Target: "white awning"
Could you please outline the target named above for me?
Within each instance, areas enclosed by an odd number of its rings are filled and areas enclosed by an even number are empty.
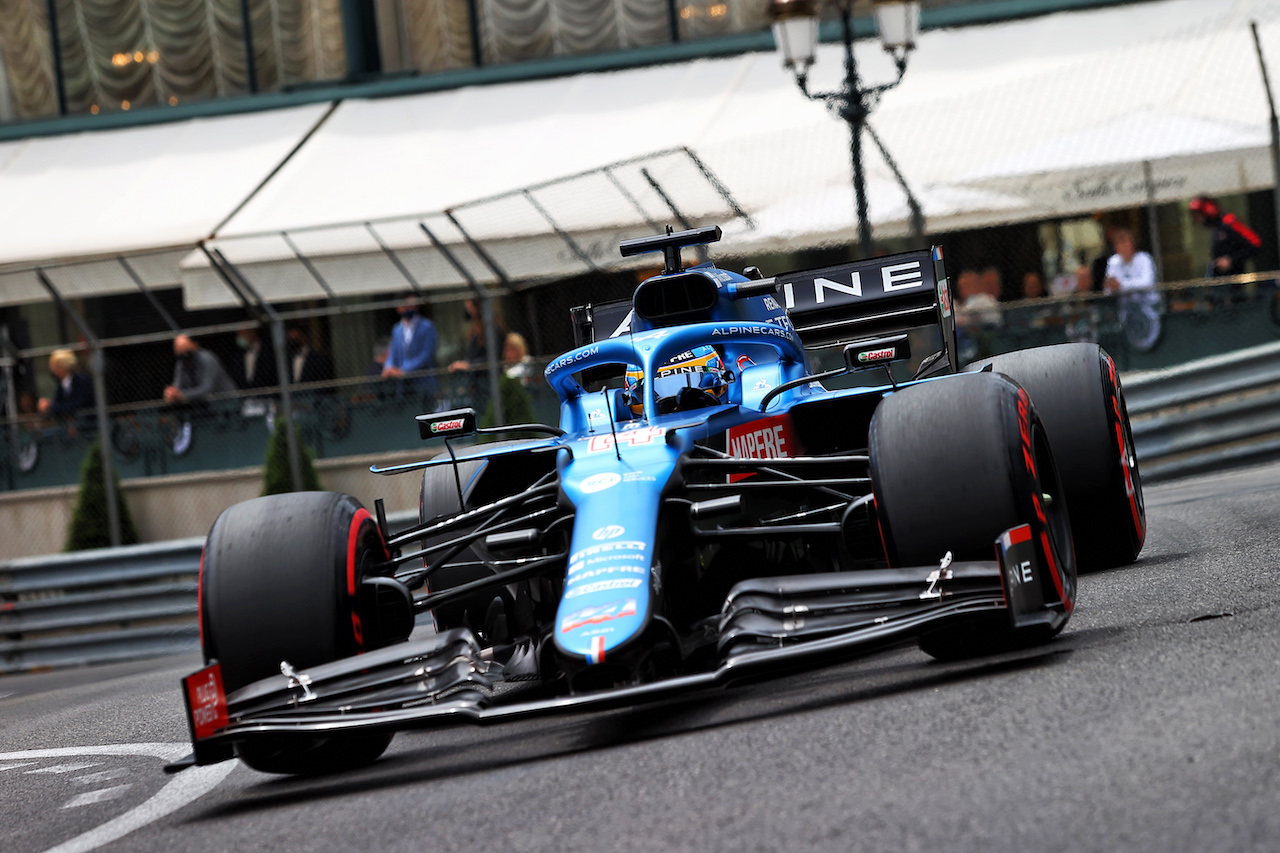
[[[616,239],[644,235],[676,218],[650,180],[695,224],[726,224],[725,251],[742,254],[851,243],[856,233],[848,127],[820,104],[804,99],[774,53],[755,54],[391,98],[345,100],[267,184],[249,196],[328,106],[0,145],[0,263],[191,243],[248,200],[218,232],[218,243],[270,300],[401,289],[405,269],[425,287],[455,287],[465,281],[410,217],[427,221],[477,279],[494,279],[441,212],[449,208],[514,280],[566,275],[617,262]],[[921,35],[902,84],[886,92],[870,119],[918,199],[931,233],[1075,215],[1157,201],[1270,187],[1266,102],[1248,23],[1257,20],[1265,52],[1280,71],[1280,0],[1154,0]],[[903,236],[909,228],[905,195],[868,135],[863,144],[869,210],[876,237]],[[196,308],[235,302],[196,256],[182,275],[188,304]],[[858,44],[859,73],[869,86],[893,79],[892,63],[873,39]],[[842,76],[841,48],[825,44],[810,79],[811,91],[834,89]],[[739,219],[714,189],[719,180],[752,220]],[[524,196],[522,189],[574,175],[582,176]],[[295,248],[307,254],[323,282],[294,258]],[[648,156],[607,174],[593,169]],[[556,231],[572,234],[573,248]]]
[[[12,266],[193,244],[212,233],[288,154],[330,107],[326,103],[280,110],[147,126],[32,139],[0,144],[0,266]],[[0,302],[13,301],[0,278]]]
[[[513,278],[523,277],[522,259],[538,255],[537,275],[584,271],[566,250],[540,212],[517,195],[470,208],[469,202],[662,150],[687,147],[711,170],[754,221],[731,221],[725,206],[692,190],[699,181],[655,168],[654,175],[691,220],[728,222],[726,248],[736,254],[850,243],[856,232],[847,125],[801,94],[774,54],[759,54],[387,99],[346,101],[293,159],[219,233],[232,257],[239,236],[432,212],[458,206],[469,233],[510,260]],[[1159,0],[922,35],[901,85],[887,92],[870,120],[922,205],[929,233],[1040,219],[1141,204],[1149,198],[1144,168],[1150,168],[1156,201],[1258,189],[1271,185],[1265,99],[1248,25],[1257,19],[1265,49],[1280,66],[1280,0]],[[640,200],[647,215],[603,183],[589,192],[582,183],[555,199],[556,224],[587,241],[642,235],[675,218],[653,193]],[[863,144],[870,215],[877,237],[903,236],[909,227],[906,197],[868,135]],[[412,226],[401,239],[383,234],[389,244],[419,261],[428,287],[463,283]],[[868,86],[893,78],[892,64],[873,39],[858,44],[859,73]],[[811,76],[811,91],[835,89],[843,73],[839,45],[825,45]],[[300,287],[320,296],[318,285],[278,266],[262,282],[270,298],[286,298]],[[337,229],[311,238],[319,256],[367,253]],[[383,273],[350,286],[368,290],[396,288],[404,278],[387,262]],[[196,301],[209,305],[219,299],[206,287]],[[263,254],[259,243],[256,261],[287,257],[288,252]],[[446,240],[456,246],[460,237],[446,226]]]

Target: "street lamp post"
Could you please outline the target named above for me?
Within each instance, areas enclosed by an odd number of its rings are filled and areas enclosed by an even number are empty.
[[[879,36],[885,50],[892,55],[898,76],[890,83],[864,88],[859,78],[853,49],[852,0],[835,0],[841,17],[845,76],[842,88],[833,92],[811,93],[808,88],[808,71],[815,59],[818,38],[819,0],[770,0],[769,7],[777,45],[785,67],[793,71],[798,87],[807,98],[822,102],[850,126],[850,148],[858,225],[859,254],[865,258],[872,253],[872,239],[868,213],[862,157],[862,132],[869,114],[883,93],[901,82],[907,63],[907,55],[913,47],[919,27],[919,0],[872,0]],[[921,228],[920,209],[897,168],[877,138],[872,135],[906,193],[912,211],[913,229]]]

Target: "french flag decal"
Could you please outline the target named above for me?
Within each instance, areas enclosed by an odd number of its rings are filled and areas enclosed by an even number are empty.
[[[597,635],[591,639],[591,651],[586,655],[588,663],[593,664],[598,664],[604,662],[605,656],[605,639],[603,635]]]

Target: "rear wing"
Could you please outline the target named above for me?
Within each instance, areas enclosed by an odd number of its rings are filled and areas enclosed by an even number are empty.
[[[821,349],[936,324],[941,332],[943,352],[953,371],[959,370],[951,297],[940,246],[927,249],[863,260],[818,269],[792,272],[749,283],[752,290],[766,290],[770,283],[788,313],[794,327],[806,349]],[[631,299],[577,307],[571,310],[576,347],[629,332],[632,307]]]
[[[869,259],[813,270],[792,272],[776,276],[777,290],[806,349],[818,349],[903,331],[921,326],[937,324],[942,334],[942,346],[953,371],[958,371],[954,314],[940,246],[927,249]]]

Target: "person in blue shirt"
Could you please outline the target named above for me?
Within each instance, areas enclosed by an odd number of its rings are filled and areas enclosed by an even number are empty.
[[[435,376],[422,374],[435,367],[437,335],[434,325],[429,319],[421,315],[417,298],[411,295],[404,298],[396,308],[401,320],[392,328],[391,339],[382,373],[382,377],[399,379],[397,394],[402,395],[406,387],[425,395],[435,395]]]

